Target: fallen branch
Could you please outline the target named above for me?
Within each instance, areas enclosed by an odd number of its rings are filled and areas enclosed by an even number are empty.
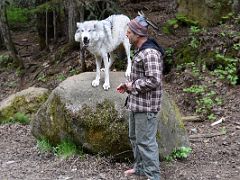
[[[28,46],[26,47],[31,46],[32,46],[32,44],[27,42],[15,42],[13,43],[19,46]]]
[[[184,121],[195,122],[203,122],[204,120],[199,116],[188,116],[180,118]]]
[[[227,133],[225,132],[218,132],[220,133],[215,133],[205,134],[191,135],[189,137],[190,139],[205,138],[210,138],[218,136],[224,135]]]

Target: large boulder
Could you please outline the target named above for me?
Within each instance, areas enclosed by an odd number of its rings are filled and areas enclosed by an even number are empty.
[[[9,97],[5,99],[0,102],[0,123],[2,122],[6,122],[10,119],[14,117],[16,113],[22,113],[28,116],[30,120],[32,119],[42,104],[47,100],[49,93],[48,89],[42,88],[31,87],[29,88],[21,91],[9,96]]]
[[[123,72],[111,72],[110,77],[111,83],[111,87],[108,91],[104,91],[101,84],[99,87],[93,88],[90,83],[94,79],[95,73],[87,72],[69,78],[62,82],[58,87],[53,90],[45,104],[39,109],[34,119],[31,123],[31,130],[34,136],[39,139],[46,138],[53,144],[57,144],[63,140],[68,139],[92,153],[98,153],[116,156],[131,149],[128,137],[128,113],[124,106],[126,95],[124,94],[117,93],[116,88],[121,82],[125,81]],[[184,126],[181,120],[181,116],[177,107],[167,94],[168,93],[164,93],[162,110],[158,117],[160,121],[158,129],[159,131],[157,137],[160,150],[162,157],[170,154],[174,148],[177,148],[183,146],[188,146],[188,140]]]
[[[198,21],[201,25],[205,26],[209,26],[216,25],[221,19],[221,17],[225,16],[239,7],[239,1],[233,0],[232,1],[226,0],[178,0],[178,13],[179,13],[186,16],[190,19]]]

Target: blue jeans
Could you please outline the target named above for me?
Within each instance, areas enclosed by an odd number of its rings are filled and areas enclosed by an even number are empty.
[[[158,143],[157,145],[156,137],[158,121],[156,117],[158,113],[148,113],[130,112],[129,117],[129,138],[132,145],[133,153],[135,162],[134,167],[136,174],[145,175],[151,180],[160,180],[160,169]]]

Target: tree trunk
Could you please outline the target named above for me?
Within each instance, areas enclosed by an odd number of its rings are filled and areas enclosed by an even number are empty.
[[[46,10],[45,13],[45,42],[47,49],[48,47],[48,40],[49,42],[48,35],[48,10]]]
[[[84,72],[86,71],[86,67],[85,56],[85,50],[82,46],[80,42],[80,57],[81,71]],[[83,6],[80,6],[79,10],[80,9],[79,15],[80,13],[80,22],[83,22],[84,20],[84,10]]]
[[[54,36],[53,34],[54,37],[53,40],[55,44],[57,41],[57,21],[56,23],[57,19],[57,15],[56,10],[53,10],[53,29],[54,33],[53,31]]]
[[[2,35],[5,45],[7,49],[10,53],[10,54],[16,63],[16,65],[22,69],[24,69],[24,65],[22,59],[17,55],[17,51],[12,41],[12,40],[9,28],[6,14],[6,10],[5,1],[1,1],[0,4],[0,31]]]
[[[45,13],[41,12],[37,12],[36,15],[36,26],[38,34],[39,40],[40,50],[42,50],[46,48],[45,37]],[[46,0],[36,0],[35,2],[35,6],[38,6],[46,2]]]
[[[4,45],[4,41],[0,30],[0,49],[4,48],[5,46]]]
[[[78,17],[77,9],[77,5],[76,0],[68,0],[67,4],[68,8],[67,6],[68,12],[68,41],[69,43],[73,43],[75,42],[74,37],[74,36],[76,29],[76,24]]]

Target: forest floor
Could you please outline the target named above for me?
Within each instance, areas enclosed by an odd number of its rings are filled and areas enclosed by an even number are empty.
[[[240,86],[230,86],[220,82],[216,88],[224,102],[222,106],[215,111],[218,115],[217,119],[224,118],[223,122],[215,126],[211,126],[211,121],[204,119],[200,122],[184,121],[185,126],[188,133],[192,152],[187,159],[168,162],[164,161],[160,162],[162,180],[240,180],[240,174]],[[20,179],[29,180],[51,180],[55,179],[62,180],[72,179],[77,180],[114,180],[142,179],[139,177],[132,177],[128,178],[124,177],[123,172],[131,166],[130,163],[112,162],[110,158],[90,155],[76,156],[66,159],[62,159],[51,153],[41,153],[37,147],[36,139],[32,136],[29,125],[11,124],[0,125],[0,180],[16,180]],[[67,77],[78,73],[79,64],[77,50],[70,52],[59,62],[53,62],[55,50],[55,47],[43,56],[44,52],[40,52],[38,46],[36,32],[32,31],[23,31],[19,32],[14,32],[14,42],[17,42],[19,54],[24,58],[24,62],[27,69],[24,77],[19,76],[19,72],[13,69],[0,68],[0,101],[16,92],[31,86],[44,87],[52,90],[62,81]],[[192,104],[192,96],[183,92],[184,88],[189,87],[189,81],[193,81],[187,72],[176,73],[174,71],[164,76],[164,88],[172,95],[184,116],[194,115]],[[174,3],[168,3],[163,0],[158,1],[146,1],[136,4],[125,4],[124,7],[126,14],[132,17],[136,16],[138,10],[143,9],[145,13],[149,14],[149,18],[155,21],[159,25],[174,15]],[[158,36],[152,33],[164,47],[169,47],[179,42],[184,36],[184,30],[181,36]],[[94,65],[90,56],[89,60],[88,67]],[[206,76],[206,81],[210,77]]]

